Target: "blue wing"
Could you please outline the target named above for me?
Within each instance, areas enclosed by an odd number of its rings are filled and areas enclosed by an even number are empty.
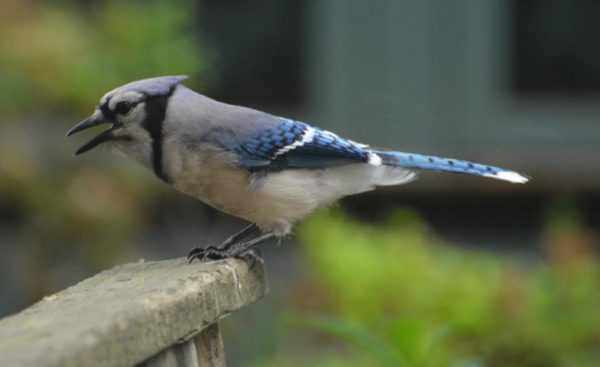
[[[328,131],[322,130],[299,121],[283,120],[280,125],[259,131],[247,138],[233,149],[239,157],[239,165],[254,171],[260,170],[275,171],[287,168],[315,168],[354,162],[368,162],[371,152],[364,146],[340,137]]]

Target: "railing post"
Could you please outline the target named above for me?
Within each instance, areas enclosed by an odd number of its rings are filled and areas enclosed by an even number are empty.
[[[218,323],[214,323],[202,331],[196,338],[196,342],[200,363],[200,367],[225,367],[226,365],[225,354],[224,347],[219,325]]]
[[[199,367],[199,358],[194,339],[190,339],[183,343],[175,345],[140,364],[136,367]]]
[[[193,338],[172,347],[160,353],[141,364],[137,367],[225,367],[226,363],[223,343],[218,322],[215,322],[201,331],[200,333]]]

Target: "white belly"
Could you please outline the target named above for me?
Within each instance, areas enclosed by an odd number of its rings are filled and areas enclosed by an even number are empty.
[[[298,182],[292,182],[288,174],[280,173],[273,173],[266,176],[260,185],[254,186],[250,185],[251,175],[246,171],[226,163],[231,161],[230,157],[224,157],[222,152],[203,152],[203,154],[190,154],[180,155],[169,163],[171,169],[169,173],[175,188],[182,192],[192,196],[221,211],[247,220],[255,223],[264,231],[274,231],[282,235],[287,234],[295,222],[303,218],[318,207],[318,202],[312,198],[309,192],[310,185],[298,185]]]

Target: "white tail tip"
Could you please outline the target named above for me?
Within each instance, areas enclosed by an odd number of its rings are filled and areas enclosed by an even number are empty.
[[[370,152],[368,156],[368,164],[375,166],[381,166],[382,164],[382,160],[380,156],[378,154]]]
[[[514,183],[524,183],[528,182],[530,178],[528,177],[513,171],[500,171],[500,172],[493,174],[492,173],[482,175],[484,176],[497,179],[506,181]]]

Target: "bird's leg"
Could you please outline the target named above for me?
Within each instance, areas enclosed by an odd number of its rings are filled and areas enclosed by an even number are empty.
[[[192,249],[189,253],[187,259],[191,262],[195,258],[202,258],[206,250],[211,249],[211,250],[218,249],[227,249],[233,244],[238,242],[252,233],[258,229],[258,226],[254,223],[252,223],[237,233],[233,235],[224,241],[218,248],[214,246],[208,246],[207,248],[203,248],[198,246]]]
[[[254,263],[259,256],[254,247],[277,236],[274,232],[269,232],[251,240],[244,242],[237,242],[233,243],[226,248],[219,248],[209,247],[190,256],[189,259],[190,262],[197,258],[203,260],[215,260],[227,258],[249,258]]]
[[[228,248],[235,243],[236,243],[243,239],[258,229],[258,227],[255,223],[251,223],[251,224],[247,226],[239,232],[233,235],[224,241],[219,248],[223,249],[227,249]]]
[[[238,257],[243,256],[247,253],[254,250],[253,247],[258,245],[271,239],[276,237],[276,234],[273,232],[262,234],[262,235],[249,241],[236,243],[232,245],[228,248],[224,250],[226,257]]]

